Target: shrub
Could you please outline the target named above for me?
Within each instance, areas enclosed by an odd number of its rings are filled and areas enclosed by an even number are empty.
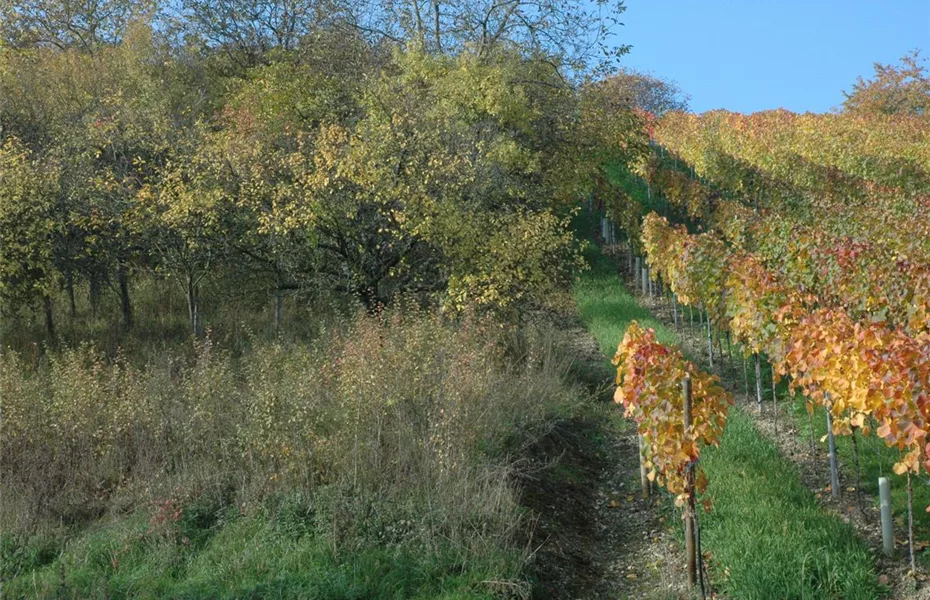
[[[568,365],[548,335],[536,330],[513,333],[484,317],[448,324],[440,315],[400,310],[379,315],[361,314],[310,345],[285,342],[257,343],[241,356],[230,356],[208,338],[138,366],[121,353],[110,359],[88,346],[64,350],[36,368],[27,364],[14,352],[3,353],[1,372],[5,431],[0,444],[5,492],[1,524],[5,530],[26,536],[54,523],[80,523],[108,512],[148,509],[156,525],[179,528],[177,538],[194,539],[194,528],[210,530],[227,506],[239,512],[272,511],[292,526],[307,527],[335,548],[379,544],[454,549],[462,559],[511,544],[521,516],[511,477],[520,443],[541,434],[555,414],[577,401],[579,395],[562,381]]]

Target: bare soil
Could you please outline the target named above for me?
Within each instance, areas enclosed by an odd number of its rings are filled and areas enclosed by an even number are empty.
[[[560,422],[531,448],[532,476],[521,483],[524,505],[537,516],[532,538],[535,544],[531,570],[537,580],[533,597],[557,600],[673,599],[690,597],[683,586],[683,552],[672,528],[679,523],[664,496],[647,501],[641,494],[635,430],[620,419],[610,398],[614,386],[603,365],[604,360],[591,334],[578,323],[567,319],[563,326],[573,348],[579,381],[588,387],[596,403],[589,416]]]

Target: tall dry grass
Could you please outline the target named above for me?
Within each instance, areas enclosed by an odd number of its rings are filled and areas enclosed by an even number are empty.
[[[312,345],[261,341],[236,358],[206,338],[189,348],[138,364],[123,354],[109,359],[89,346],[61,350],[37,367],[14,352],[4,352],[0,370],[4,422],[0,443],[3,496],[0,524],[6,532],[32,533],[55,524],[82,523],[100,516],[152,506],[155,512],[196,503],[247,511],[277,497],[300,495],[319,535],[327,536],[334,549],[354,544],[411,540],[427,546],[451,545],[467,555],[511,543],[521,516],[511,474],[522,445],[542,434],[554,417],[578,401],[578,393],[563,381],[568,364],[549,335],[538,330],[511,331],[478,317],[451,325],[435,314],[399,311],[379,316],[360,314],[344,326],[324,334]]]

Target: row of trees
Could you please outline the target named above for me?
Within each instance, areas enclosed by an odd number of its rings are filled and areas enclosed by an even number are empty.
[[[47,334],[55,339],[54,297],[63,289],[74,312],[76,290],[86,290],[94,313],[107,289],[117,296],[125,329],[133,326],[132,279],[150,273],[177,281],[186,295],[191,332],[201,332],[204,283],[223,280],[228,293],[272,297],[279,317],[282,294],[291,292],[348,294],[372,310],[404,292],[456,309],[469,305],[511,311],[538,303],[570,279],[582,260],[567,224],[571,206],[599,179],[599,164],[628,161],[644,153],[647,141],[629,93],[617,101],[619,87],[591,83],[606,66],[596,57],[627,50],[604,43],[611,18],[622,11],[545,2],[448,3],[437,1],[345,3],[310,0],[239,0],[158,4],[133,0],[19,0],[6,10],[0,71],[3,81],[0,214],[3,260],[0,294],[8,311],[44,306]],[[655,84],[634,91],[642,99]]]

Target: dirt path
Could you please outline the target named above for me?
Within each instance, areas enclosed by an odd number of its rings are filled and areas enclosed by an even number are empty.
[[[687,597],[681,585],[683,574],[680,569],[682,551],[670,528],[669,519],[677,519],[661,499],[654,503],[641,498],[638,464],[638,450],[634,429],[619,418],[617,407],[610,401],[613,385],[595,341],[579,322],[569,322],[563,327],[577,359],[574,372],[597,400],[585,417],[561,422],[531,449],[535,478],[524,483],[524,504],[539,516],[533,537],[539,545],[534,556],[533,569],[538,581],[536,597],[558,600],[670,599]]]

